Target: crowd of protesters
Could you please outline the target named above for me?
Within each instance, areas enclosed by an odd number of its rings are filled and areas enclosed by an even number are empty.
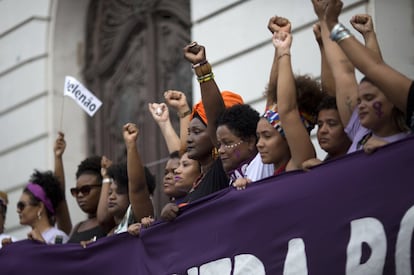
[[[149,111],[160,129],[170,154],[162,184],[164,193],[170,200],[163,209],[159,217],[155,217],[151,196],[155,187],[154,177],[143,164],[137,145],[139,127],[131,122],[124,125],[120,132],[124,138],[127,155],[126,163],[115,164],[105,156],[90,156],[79,164],[76,174],[76,186],[69,189],[80,208],[88,217],[73,227],[65,197],[66,184],[62,157],[66,147],[64,133],[59,133],[54,146],[55,171],[34,171],[17,202],[17,211],[21,224],[31,226],[28,238],[48,244],[72,242],[85,246],[99,238],[127,231],[131,234],[138,235],[142,226],[148,227],[157,219],[173,222],[182,208],[205,196],[226,188],[244,189],[258,180],[298,169],[309,170],[325,161],[331,161],[361,149],[370,154],[380,147],[408,136],[414,128],[414,82],[385,63],[381,54],[371,17],[367,14],[357,14],[350,19],[351,25],[363,36],[365,43],[359,42],[347,28],[338,21],[343,3],[337,0],[322,1],[311,0],[318,20],[313,29],[321,53],[322,67],[320,81],[308,75],[295,75],[291,64],[293,38],[291,22],[286,18],[276,16],[269,19],[268,27],[274,48],[274,56],[266,91],[266,107],[261,114],[245,103],[241,96],[232,91],[223,91],[217,86],[212,68],[207,59],[205,47],[195,42],[184,47],[184,57],[192,67],[200,86],[201,100],[191,108],[183,92],[172,90],[164,92],[165,103],[148,103]],[[0,192],[0,232],[3,246],[16,240],[3,234],[8,202],[7,194]],[[328,155],[323,161],[318,159],[309,133],[316,126],[319,145]],[[177,112],[180,120],[180,129],[178,134],[171,124],[169,108]],[[355,68],[365,75],[358,84],[355,74]]]

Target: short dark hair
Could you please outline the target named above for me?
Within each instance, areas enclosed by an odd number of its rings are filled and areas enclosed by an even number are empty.
[[[236,104],[229,108],[225,109],[219,117],[217,121],[217,127],[224,125],[228,127],[233,133],[242,139],[246,140],[252,137],[256,138],[256,132],[257,124],[260,118],[259,113],[255,110],[249,105],[245,104]]]
[[[179,151],[174,151],[170,153],[169,158],[172,159],[179,159],[180,157]]]
[[[128,193],[128,180],[127,165],[125,162],[118,164],[112,164],[107,170],[107,175],[115,181],[115,183],[118,187],[117,189],[118,193],[123,194]]]
[[[101,167],[101,161],[102,157],[100,156],[91,156],[82,161],[78,166],[78,168],[76,174],[76,178],[78,178],[83,174],[89,174],[96,175],[98,179],[98,182],[102,182]]]
[[[128,180],[127,163],[123,162],[124,163],[117,164],[113,164],[109,167],[107,171],[107,175],[114,180],[118,187],[118,193],[119,193],[123,194],[128,193],[129,189],[128,184]],[[149,193],[152,195],[155,189],[156,184],[155,183],[155,176],[150,172],[148,168],[144,166],[144,170],[146,182],[148,189]]]
[[[322,110],[337,110],[336,98],[332,96],[325,94],[322,98],[322,99],[319,104],[317,108],[317,113],[320,114],[318,113]]]

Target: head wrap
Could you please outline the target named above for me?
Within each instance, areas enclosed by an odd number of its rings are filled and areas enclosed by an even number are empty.
[[[221,94],[226,108],[228,108],[234,105],[239,104],[243,104],[244,102],[241,96],[231,91],[222,91]],[[194,118],[195,117],[200,118],[200,119],[206,126],[208,123],[207,118],[204,107],[202,101],[200,101],[194,105],[190,120]]]
[[[278,111],[277,107],[277,103],[272,106],[268,107],[267,106],[265,112],[262,117],[264,117],[279,133],[283,136],[285,136],[284,130],[283,130]],[[309,133],[314,128],[315,122],[315,117],[305,112],[300,112],[299,111],[301,120],[308,132]]]
[[[276,103],[272,106],[268,107],[267,106],[265,112],[262,117],[266,119],[283,137],[285,136],[281,123]]]
[[[50,213],[54,214],[55,211],[54,210],[52,203],[48,197],[47,197],[45,192],[43,188],[39,185],[35,183],[29,182],[26,187],[33,195],[36,198],[42,202],[49,211]]]

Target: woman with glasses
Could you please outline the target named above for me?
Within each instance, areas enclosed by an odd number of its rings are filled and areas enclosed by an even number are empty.
[[[76,173],[77,182],[76,183],[76,188],[71,188],[71,193],[75,198],[81,210],[87,214],[87,219],[79,223],[73,230],[70,238],[70,242],[78,242],[105,237],[107,233],[112,225],[111,220],[107,219],[106,222],[99,223],[97,217],[97,211],[102,185],[103,182],[101,172],[101,162],[102,158],[98,156],[94,156],[88,158],[81,162]]]
[[[66,233],[54,227],[55,223],[55,217],[56,209],[60,201],[63,199],[58,180],[51,171],[41,172],[35,170],[24,190],[17,204],[17,212],[19,216],[20,224],[30,226],[33,230],[28,234],[28,238],[48,244],[54,244],[65,243],[68,241],[68,237]]]
[[[70,189],[72,195],[76,200],[77,204],[84,213],[87,214],[87,218],[77,224],[72,229],[72,225],[66,201],[65,198],[60,204],[56,213],[56,221],[58,228],[66,232],[70,232],[70,237],[68,242],[73,243],[78,243],[89,240],[104,237],[113,225],[109,219],[101,226],[98,221],[97,216],[97,210],[101,189],[102,182],[101,169],[101,156],[94,156],[84,159],[78,166],[76,173],[76,187]],[[64,196],[65,194],[65,181],[63,161],[63,154],[66,147],[66,143],[63,133],[59,132],[58,136],[55,142],[54,148],[55,162],[55,174],[59,181],[60,187]]]
[[[201,174],[184,201],[188,203],[196,200],[227,187],[237,178],[247,176],[250,172],[254,181],[266,176],[266,169],[257,153],[255,146],[256,139],[255,134],[256,125],[259,117],[257,112],[252,109],[247,105],[243,105],[243,100],[239,95],[229,91],[220,91],[215,81],[211,66],[207,60],[204,46],[199,45],[195,41],[184,48],[184,56],[191,63],[200,85],[202,101],[194,106],[190,122],[187,139],[187,150],[189,158],[199,161],[201,166]],[[178,212],[178,207],[173,204],[167,204],[163,210],[161,216],[168,220],[174,219]],[[218,118],[221,122],[217,124]]]
[[[70,236],[69,242],[74,243],[79,243],[86,240],[102,238],[106,235],[112,225],[111,221],[108,219],[105,223],[99,224],[97,217],[97,209],[102,186],[101,165],[101,157],[97,156],[93,156],[85,159],[79,165],[76,174],[76,187],[70,189],[72,195],[76,200],[78,205],[83,212],[87,214],[87,219],[80,222],[74,227]]]

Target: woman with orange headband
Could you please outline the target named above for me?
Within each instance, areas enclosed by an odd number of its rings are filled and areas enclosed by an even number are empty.
[[[194,106],[189,127],[187,142],[187,150],[189,158],[199,161],[201,166],[201,175],[186,198],[187,203],[198,199],[217,191],[228,187],[238,177],[244,177],[250,163],[254,160],[257,154],[256,145],[255,128],[259,117],[256,111],[244,104],[240,95],[227,91],[220,92],[215,82],[211,67],[206,58],[204,47],[194,42],[184,48],[185,58],[191,63],[200,85],[202,100]],[[234,114],[241,110],[253,118],[247,123],[252,130],[247,136],[231,126],[242,126],[242,123],[229,123],[225,116],[238,119]],[[161,216],[167,220],[174,219],[179,210],[177,206],[169,204],[163,209]]]

